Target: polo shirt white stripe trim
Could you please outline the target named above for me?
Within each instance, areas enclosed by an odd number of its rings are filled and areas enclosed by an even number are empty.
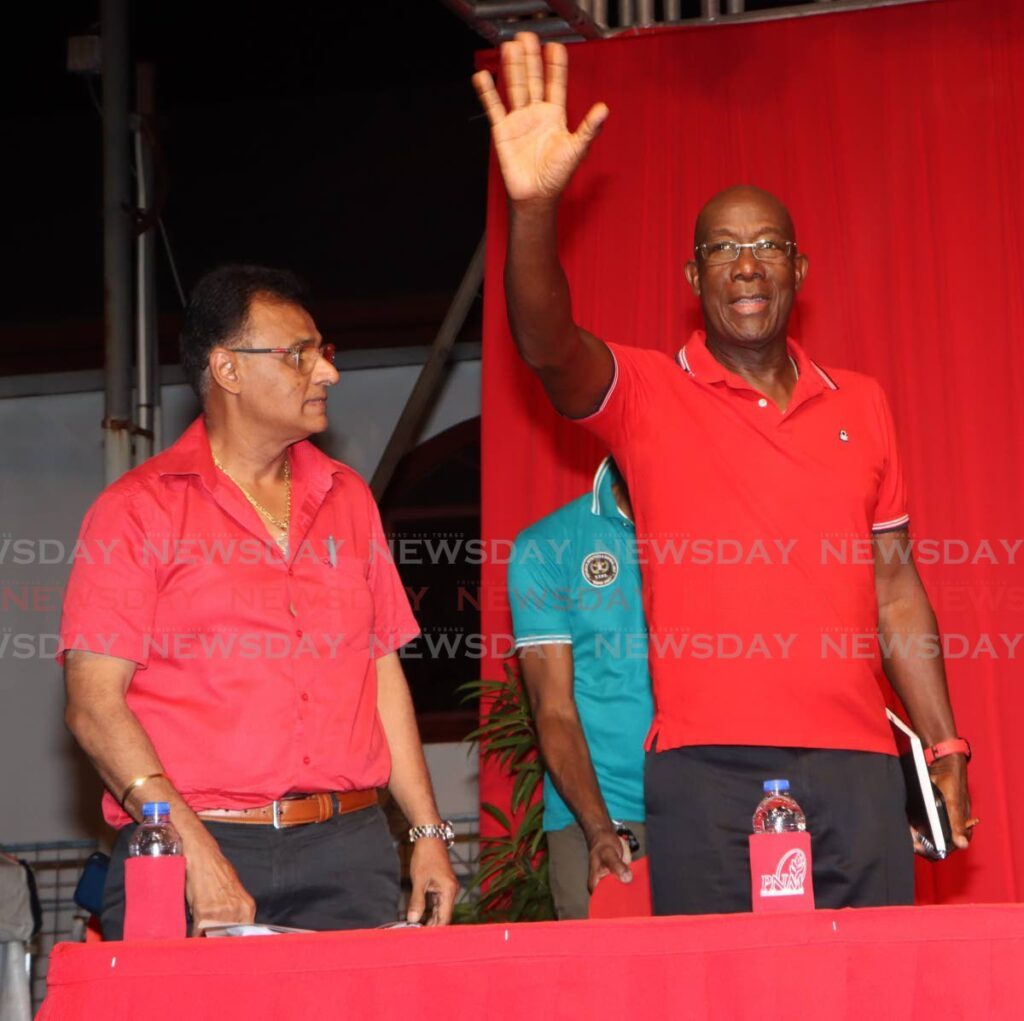
[[[618,363],[614,353],[609,347],[608,349],[612,356],[614,369],[613,374],[613,378],[607,392],[598,408],[588,415],[581,418],[570,419],[571,421],[580,422],[585,422],[600,414],[605,408],[616,388],[619,372]]]
[[[557,644],[572,645],[573,643],[571,636],[565,635],[552,635],[548,636],[528,636],[516,640],[514,648],[519,649],[530,646],[548,644]]]
[[[693,377],[694,374],[688,363],[685,351],[685,344],[684,347],[679,349],[677,353],[677,360],[683,369]]]
[[[592,497],[591,510],[592,514],[596,515],[600,514],[599,490],[605,475],[610,469],[610,465],[611,457],[609,456],[602,461],[594,475],[592,486]]]
[[[872,532],[876,531],[893,530],[901,527],[909,522],[909,514],[904,514],[898,518],[887,521],[872,524]]]
[[[835,382],[817,363],[812,360],[810,360],[813,367],[819,374],[831,390],[838,390],[839,388]]]

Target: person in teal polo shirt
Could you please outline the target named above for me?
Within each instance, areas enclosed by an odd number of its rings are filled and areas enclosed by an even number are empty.
[[[587,917],[589,896],[599,880],[610,874],[627,883],[631,878],[629,861],[645,852],[643,783],[644,743],[653,715],[639,560],[631,508],[626,488],[611,458],[606,458],[597,470],[591,490],[519,533],[508,573],[509,598],[521,671],[534,714],[545,771],[543,798],[552,890],[559,919]]]

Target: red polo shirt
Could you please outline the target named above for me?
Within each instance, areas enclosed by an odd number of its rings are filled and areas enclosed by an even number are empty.
[[[683,745],[730,744],[836,748],[893,753],[894,747],[884,708],[871,533],[907,526],[906,496],[889,408],[878,382],[855,372],[821,369],[792,339],[787,343],[800,375],[786,412],[718,363],[706,348],[704,332],[696,332],[673,359],[661,352],[609,344],[617,364],[613,384],[601,408],[582,422],[607,444],[626,476],[636,517],[638,546],[642,565],[656,713],[647,744],[662,750]]]
[[[134,469],[104,491],[85,517],[65,600],[60,650],[83,649],[131,660],[138,665],[127,692],[127,703],[152,741],[169,778],[193,809],[263,805],[289,792],[375,788],[389,781],[390,756],[376,708],[375,659],[416,637],[418,629],[384,538],[377,509],[367,486],[355,472],[304,441],[291,447],[292,490],[289,558],[284,557],[241,492],[213,464],[204,423],[197,418],[174,446]],[[130,821],[107,793],[103,815],[114,826]]]

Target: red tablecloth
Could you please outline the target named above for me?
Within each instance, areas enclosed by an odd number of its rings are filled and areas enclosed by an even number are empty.
[[[489,1019],[684,1017],[735,1019],[796,1018],[1010,1018],[1024,1015],[1024,904],[831,911],[775,916],[713,916],[340,933],[232,939],[57,945],[51,959],[48,994],[39,1018],[146,1021],[244,1018],[386,1019],[483,1017]]]

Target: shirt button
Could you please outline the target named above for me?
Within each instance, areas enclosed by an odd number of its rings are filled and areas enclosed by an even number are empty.
[[[303,632],[301,629],[297,629],[295,633],[296,633],[296,636],[301,638],[303,636]]]
[[[304,692],[301,695],[301,699],[305,702],[309,702],[309,697],[308,693]]]
[[[757,401],[759,407],[763,408],[767,407],[768,401],[764,398],[762,398]]]
[[[287,571],[288,576],[294,576],[294,569],[290,566]]]
[[[305,765],[309,765],[311,761],[311,760],[309,756],[304,756],[303,758],[303,762]]]

